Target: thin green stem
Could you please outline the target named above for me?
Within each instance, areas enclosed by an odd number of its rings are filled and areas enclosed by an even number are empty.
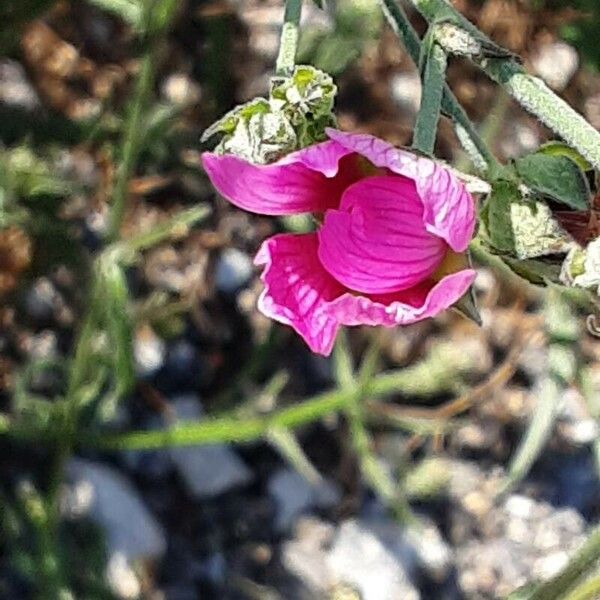
[[[299,25],[301,16],[302,4],[302,0],[286,0],[284,16],[284,20],[281,33],[279,50],[276,62],[276,74],[283,77],[290,76],[294,69],[299,37]]]
[[[141,137],[143,116],[153,85],[157,45],[155,41],[147,50],[141,60],[140,70],[138,74],[132,100],[128,112],[125,124],[121,146],[120,163],[116,176],[110,216],[110,239],[115,241],[119,236],[119,232],[125,213],[129,181],[134,170],[140,150],[139,141]]]
[[[149,449],[224,442],[249,442],[265,436],[274,428],[293,429],[339,411],[347,403],[349,391],[334,390],[316,396],[299,404],[284,408],[267,415],[245,418],[226,416],[207,419],[197,423],[182,424],[163,431],[146,431],[107,436],[85,435],[80,436],[81,445],[115,450],[124,449]]]
[[[347,405],[349,394],[354,393],[354,389],[342,387],[312,397],[294,405],[274,411],[270,414],[246,418],[228,415],[207,419],[197,423],[185,423],[163,431],[158,430],[101,436],[81,433],[79,440],[83,446],[100,447],[108,449],[153,449],[165,447],[217,443],[237,443],[253,441],[265,436],[271,428],[279,427],[293,429],[303,426],[326,416],[340,411]],[[400,393],[409,395],[422,393],[426,395],[450,391],[458,368],[456,364],[449,364],[442,369],[432,370],[431,361],[426,360],[411,367],[382,373],[372,377],[364,383],[363,397],[375,398]],[[425,378],[433,380],[423,390]]]
[[[119,242],[106,250],[110,252],[112,250],[123,255],[132,254],[151,248],[157,244],[175,236],[182,237],[186,234],[189,227],[210,215],[212,209],[207,205],[201,204],[176,214],[171,218],[153,228],[130,239]]]
[[[482,44],[483,51],[478,55],[471,56],[472,60],[492,79],[503,86],[509,94],[525,108],[577,150],[596,168],[600,168],[600,134],[578,113],[568,104],[558,96],[540,79],[525,72],[522,66],[506,51],[506,57],[498,57],[496,52],[491,56],[486,56],[485,46],[494,44],[490,40],[448,3],[443,0],[410,0],[428,22],[432,23],[442,19],[450,21],[473,38],[475,42]]]
[[[582,583],[567,596],[564,600],[597,600],[600,596],[600,576],[596,576]]]
[[[442,102],[442,111],[451,118],[454,123],[459,140],[471,158],[476,168],[481,172],[488,172],[492,176],[503,168],[502,166],[481,138],[476,128],[448,86],[445,84]],[[415,65],[419,65],[419,60],[421,48],[421,42],[417,33],[411,24],[407,16],[396,0],[379,0],[382,10],[392,29],[403,43]]]

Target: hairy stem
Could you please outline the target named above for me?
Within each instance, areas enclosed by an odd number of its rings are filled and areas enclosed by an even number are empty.
[[[474,125],[446,83],[442,99],[442,111],[451,118],[455,125],[457,136],[463,147],[471,158],[476,168],[482,173],[488,172],[492,175],[503,168],[482,139]],[[411,24],[407,16],[396,0],[379,0],[384,14],[392,29],[403,43],[416,66],[418,65],[421,48],[421,42],[417,33]]]
[[[302,0],[286,0],[284,16],[284,20],[281,33],[279,50],[276,62],[276,74],[283,77],[291,75],[294,69],[299,37],[299,25],[302,7]]]
[[[125,213],[128,191],[128,184],[136,164],[140,149],[139,142],[141,137],[143,116],[148,103],[154,80],[154,71],[156,56],[156,43],[154,40],[152,45],[146,51],[142,59],[136,82],[133,96],[127,115],[121,146],[120,164],[116,176],[113,194],[110,218],[110,240],[118,239],[120,229]]]
[[[486,56],[485,49],[480,56],[471,56],[472,60],[492,79],[503,86],[510,95],[526,109],[578,151],[596,168],[600,168],[600,134],[578,113],[568,104],[558,96],[540,79],[529,74],[506,52],[507,57]],[[412,3],[429,23],[443,20],[451,20],[460,28],[484,45],[492,42],[448,3],[443,0],[411,0]]]

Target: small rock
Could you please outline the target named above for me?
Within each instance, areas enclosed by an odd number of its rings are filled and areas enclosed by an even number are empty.
[[[503,598],[515,589],[527,582],[532,575],[531,570],[531,561],[525,546],[509,540],[499,539],[494,539],[483,542],[471,542],[464,546],[457,549],[457,566],[459,583],[466,598]]]
[[[176,469],[182,478],[188,490],[194,497],[199,499],[216,496],[232,489],[246,485],[252,481],[253,477],[252,472],[229,446],[220,444],[173,448],[169,452]],[[186,396],[171,400],[171,404],[177,416],[180,421],[197,420],[202,419],[202,407],[195,397]]]
[[[569,556],[567,552],[560,550],[539,559],[534,563],[533,571],[537,574],[544,580],[552,578],[556,575],[568,564]]]
[[[314,517],[305,516],[299,518],[296,523],[294,538],[284,543],[282,550],[282,560],[285,567],[289,572],[301,580],[313,595],[317,595],[327,589],[330,585],[331,575],[327,566],[326,557],[326,549],[330,544],[335,532],[334,526]]]
[[[390,82],[392,97],[401,108],[407,110],[413,118],[417,113],[420,106],[422,90],[420,78],[418,72],[414,71],[398,73],[393,76]]]
[[[350,584],[358,589],[363,600],[419,600],[420,594],[410,581],[400,559],[369,527],[357,520],[348,520],[340,526],[330,551],[327,556],[327,563],[337,583]]]
[[[37,333],[24,337],[22,343],[21,347],[26,353],[30,359],[37,360],[51,360],[57,357],[58,353],[58,341],[56,333],[50,330],[44,330]]]
[[[579,58],[576,50],[572,46],[560,41],[543,45],[537,53],[532,58],[532,64],[533,68],[542,79],[552,88],[558,91],[563,90],[567,85],[579,67]]]
[[[89,516],[103,528],[105,532],[109,553],[120,553],[128,559],[133,560],[144,558],[158,558],[163,555],[166,549],[166,540],[162,528],[145,506],[139,494],[128,480],[111,467],[84,459],[72,458],[68,463],[66,468],[67,478],[76,489],[83,485],[87,496],[93,496],[86,500],[89,507]],[[67,492],[66,505],[78,504],[67,499],[73,492]]]
[[[54,316],[56,307],[59,301],[59,294],[53,284],[49,279],[42,277],[35,281],[33,285],[27,292],[25,299],[25,310],[27,315],[38,324],[48,322],[52,320]]]
[[[516,588],[533,580],[550,578],[557,573],[584,539],[585,520],[574,509],[557,509],[548,503],[536,501],[520,494],[513,494],[499,507],[493,507],[482,519],[480,532],[485,538],[480,541],[471,541],[456,547],[456,565],[459,576],[459,582],[466,597],[471,598],[487,597],[496,598],[505,597]]]
[[[405,540],[414,550],[418,566],[424,570],[434,580],[441,583],[448,575],[452,565],[452,550],[441,534],[439,529],[433,520],[424,517],[420,517],[418,522],[413,526],[406,529],[404,533]]]
[[[106,578],[110,588],[117,596],[125,600],[134,599],[139,598],[141,591],[141,585],[135,573],[125,555],[118,552],[111,555],[106,568]]]
[[[313,508],[327,509],[337,504],[340,497],[340,492],[334,484],[326,479],[316,485],[312,485],[304,477],[294,470],[286,468],[282,468],[270,477],[268,484],[268,493],[274,499],[277,509],[275,521],[275,526],[278,531],[284,533],[291,529],[299,515]]]
[[[229,248],[222,252],[217,262],[215,272],[215,283],[217,290],[225,294],[234,294],[247,284],[253,273],[252,263],[250,259],[246,254],[235,248]]]
[[[35,90],[29,81],[23,68],[18,62],[11,60],[4,60],[0,62],[0,102],[32,111],[40,106],[40,100]]]
[[[585,445],[590,444],[600,438],[600,426],[596,420],[592,418],[588,418],[568,423],[562,424],[560,431],[564,438],[574,445]]]
[[[530,519],[533,513],[536,505],[535,501],[525,496],[518,494],[510,495],[505,502],[505,510],[513,517],[524,519]]]
[[[156,335],[151,327],[145,326],[137,329],[134,341],[134,346],[133,350],[136,369],[137,374],[141,377],[146,377],[150,376],[158,371],[164,363],[166,352],[166,345],[163,339]]]
[[[201,94],[200,88],[189,76],[184,73],[172,73],[162,82],[161,91],[164,97],[170,102],[177,105],[182,106],[193,104],[199,101]]]

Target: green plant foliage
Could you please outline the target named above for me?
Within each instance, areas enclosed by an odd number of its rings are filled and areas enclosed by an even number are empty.
[[[515,163],[517,172],[527,186],[540,193],[575,210],[586,210],[589,204],[590,192],[588,181],[584,174],[575,161],[565,155],[549,154],[547,151],[543,153],[536,153],[517,159]]]
[[[490,242],[493,248],[499,252],[514,253],[515,249],[515,243],[510,214],[510,207],[512,202],[520,201],[521,197],[517,187],[514,183],[506,181],[498,181],[493,187],[492,193],[487,202],[485,215],[487,228]]]

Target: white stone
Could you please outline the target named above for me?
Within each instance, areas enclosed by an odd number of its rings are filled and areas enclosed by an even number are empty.
[[[532,58],[532,65],[535,72],[552,88],[559,91],[563,90],[567,85],[579,67],[579,58],[576,50],[569,45],[561,41],[543,45],[537,53]]]
[[[597,421],[592,418],[582,420],[567,424],[563,429],[564,434],[567,436],[570,442],[579,445],[584,445],[592,443],[600,437],[600,427]]]
[[[399,107],[409,111],[412,116],[416,115],[420,106],[422,90],[420,77],[417,71],[410,71],[396,74],[391,79],[390,84],[392,97]]]
[[[330,524],[313,517],[305,516],[298,519],[295,529],[295,537],[291,540],[284,543],[282,550],[282,561],[287,571],[301,580],[315,596],[320,597],[330,585],[332,577],[327,565],[326,556],[326,548],[329,544],[335,532],[334,527]]]
[[[215,272],[215,284],[217,289],[222,292],[228,294],[234,293],[246,284],[252,275],[252,263],[249,257],[244,253],[234,248],[229,248],[222,252],[217,262]]]
[[[18,62],[11,60],[5,60],[0,63],[0,101],[8,105],[19,106],[28,110],[32,110],[39,107],[40,101],[38,96],[35,90],[29,81],[23,68]]]
[[[560,572],[567,564],[569,560],[569,556],[567,552],[560,550],[538,559],[534,564],[534,574],[544,580],[552,578]]]
[[[198,84],[191,79],[186,73],[172,73],[162,82],[161,91],[164,97],[170,102],[177,105],[182,106],[193,104],[199,101],[201,97],[201,90]]]
[[[125,600],[135,600],[141,595],[141,586],[139,581],[126,556],[118,552],[111,555],[106,568],[106,579],[111,590],[119,597]]]
[[[105,532],[109,553],[120,553],[130,560],[159,558],[165,553],[166,541],[162,528],[146,507],[133,485],[121,474],[109,466],[83,459],[73,458],[67,463],[66,472],[68,481],[76,488],[85,489],[86,500],[89,504],[89,515]],[[90,503],[89,495],[94,495]],[[66,505],[70,503],[67,498]]]
[[[156,335],[150,327],[144,327],[136,332],[133,349],[136,371],[139,376],[145,376],[156,372],[163,365],[166,353],[166,345],[163,339]]]
[[[532,515],[536,504],[534,500],[525,496],[518,494],[513,494],[507,498],[505,505],[505,509],[511,516],[523,519],[529,519]]]
[[[357,587],[363,600],[420,600],[420,594],[410,581],[399,558],[381,540],[375,533],[358,521],[350,519],[341,525],[327,558],[328,565],[339,584],[345,583]]]
[[[452,565],[452,550],[441,534],[437,526],[433,520],[423,518],[419,518],[418,522],[405,530],[404,537],[407,543],[411,546],[415,553],[419,565],[425,570],[437,581],[442,581],[447,575]]]

